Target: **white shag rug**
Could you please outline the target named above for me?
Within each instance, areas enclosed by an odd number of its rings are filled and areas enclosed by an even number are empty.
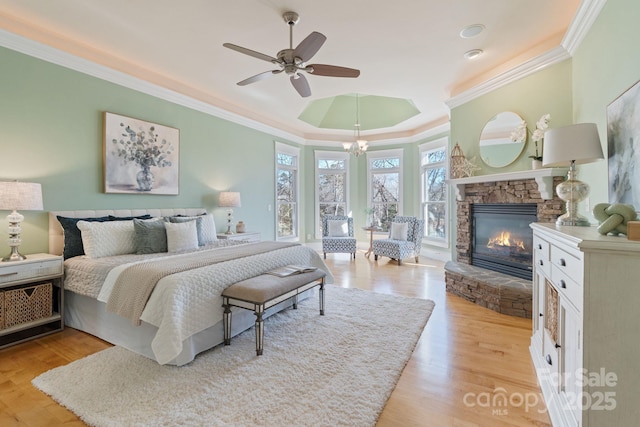
[[[163,366],[120,347],[113,347],[42,374],[33,380],[34,385],[92,426],[374,426],[418,340],[434,306],[434,301],[388,295],[327,285],[325,295],[325,316],[319,316],[318,294],[300,303],[297,310],[287,309],[265,320],[264,355],[259,357],[255,355],[255,336],[253,327],[233,339],[230,346],[220,346],[201,354],[191,363],[183,367]]]

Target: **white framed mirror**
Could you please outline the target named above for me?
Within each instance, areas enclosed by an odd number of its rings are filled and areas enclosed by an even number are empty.
[[[481,133],[479,141],[479,149],[481,158],[485,164],[491,167],[498,168],[504,167],[514,162],[520,155],[523,151],[526,143],[527,136],[526,129],[522,133],[521,138],[515,141],[512,139],[518,132],[514,133],[524,121],[517,113],[506,111],[497,114],[488,120]]]

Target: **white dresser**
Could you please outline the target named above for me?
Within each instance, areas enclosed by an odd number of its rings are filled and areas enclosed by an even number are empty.
[[[531,227],[534,235],[533,328],[530,351],[553,426],[577,426],[588,427],[640,425],[640,242],[628,240],[624,237],[602,236],[592,227],[558,227],[554,224],[532,223]]]

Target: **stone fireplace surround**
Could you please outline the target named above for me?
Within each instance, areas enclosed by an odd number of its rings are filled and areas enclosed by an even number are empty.
[[[564,180],[567,168],[544,168],[535,170],[451,179],[446,182],[452,185],[456,195],[457,209],[456,260],[448,262],[445,266],[446,291],[482,306],[501,313],[520,317],[531,318],[532,292],[532,282],[471,265],[472,233],[471,205],[477,203],[537,203],[537,222],[553,222],[564,213],[564,202],[555,194],[555,186]]]

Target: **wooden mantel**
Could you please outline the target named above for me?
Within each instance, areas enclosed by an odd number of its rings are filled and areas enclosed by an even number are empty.
[[[456,200],[460,201],[464,200],[465,194],[465,185],[468,184],[489,182],[510,181],[528,179],[535,179],[542,199],[548,200],[553,198],[553,178],[557,176],[566,176],[568,168],[542,168],[532,170],[511,172],[452,179],[447,179],[445,183],[453,185],[456,197]]]

